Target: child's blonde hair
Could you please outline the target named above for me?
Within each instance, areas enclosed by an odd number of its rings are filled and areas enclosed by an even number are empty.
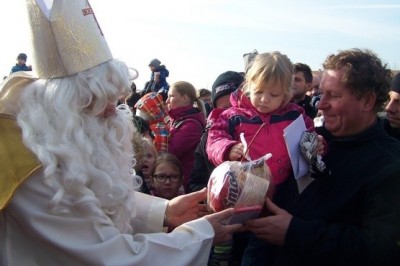
[[[256,92],[261,89],[264,84],[271,82],[280,84],[284,89],[287,94],[290,96],[293,77],[294,70],[294,66],[291,61],[286,55],[282,54],[278,51],[267,53],[263,53],[256,56],[251,66],[246,74],[246,84],[243,89],[247,92],[251,88],[255,90]]]
[[[140,169],[142,167],[143,159],[146,154],[148,147],[152,151],[156,159],[158,156],[158,151],[157,151],[153,141],[147,138],[148,137],[143,137],[140,133],[136,132],[134,133],[132,140],[133,147],[135,154],[135,160],[136,158],[135,165],[135,169],[136,171]]]
[[[150,149],[153,153],[156,158],[159,156],[157,155],[159,155],[157,150],[154,144],[154,141],[146,137],[142,137],[144,138],[142,140],[144,149],[149,148],[150,148]],[[144,153],[146,152],[145,150]]]

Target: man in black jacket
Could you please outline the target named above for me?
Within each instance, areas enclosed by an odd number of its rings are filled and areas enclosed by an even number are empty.
[[[247,228],[255,234],[258,240],[264,242],[263,246],[249,245],[243,265],[400,265],[400,142],[389,136],[382,126],[382,121],[376,116],[386,99],[389,90],[390,72],[377,56],[369,50],[352,49],[341,51],[335,55],[329,55],[324,64],[324,72],[321,83],[322,97],[318,108],[324,112],[325,121],[324,126],[317,129],[327,142],[329,151],[322,159],[327,169],[322,173],[313,175],[314,180],[299,194],[294,179],[289,179],[284,190],[280,191],[275,204],[266,199],[266,208],[271,212],[269,216],[246,222]]]

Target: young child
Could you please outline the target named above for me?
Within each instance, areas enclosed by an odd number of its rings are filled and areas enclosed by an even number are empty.
[[[151,172],[153,168],[158,155],[157,151],[153,143],[150,139],[146,137],[142,137],[141,142],[141,150],[137,157],[141,158],[135,166],[135,170],[137,175],[141,176],[143,181],[142,185],[140,189],[142,193],[150,194],[153,189],[152,185],[151,176]]]
[[[161,153],[155,162],[151,172],[151,181],[153,189],[152,194],[159,197],[164,198],[169,200],[179,195],[181,195],[183,190],[182,185],[183,178],[182,173],[182,167],[180,162],[177,157],[172,154],[168,153]]]
[[[209,131],[207,143],[207,151],[210,161],[217,165],[228,160],[234,161],[246,158],[257,159],[270,152],[273,156],[267,162],[272,175],[270,189],[268,195],[272,197],[274,188],[288,179],[292,172],[291,163],[283,135],[283,130],[302,114],[306,127],[310,131],[314,131],[313,121],[305,114],[304,109],[297,105],[289,102],[291,98],[291,88],[293,73],[293,65],[287,56],[276,51],[257,55],[246,75],[246,79],[242,90],[237,90],[231,94],[231,101],[232,107],[221,113],[215,120]],[[316,151],[319,155],[324,149],[323,141],[319,136]],[[248,147],[246,151],[240,137],[243,132]]]
[[[17,61],[16,65],[13,66],[11,70],[10,74],[13,73],[20,71],[32,71],[32,66],[27,66],[26,63],[27,59],[27,55],[24,53],[20,53],[17,57]]]

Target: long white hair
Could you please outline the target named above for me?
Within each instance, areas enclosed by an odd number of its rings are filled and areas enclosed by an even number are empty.
[[[129,74],[127,66],[118,60],[112,60],[93,68],[69,77],[45,80],[37,80],[26,88],[22,96],[22,107],[17,119],[19,125],[23,131],[23,138],[26,145],[37,155],[43,166],[45,183],[55,190],[50,203],[51,211],[67,215],[75,212],[81,215],[93,216],[100,220],[111,222],[122,232],[127,233],[132,231],[129,221],[135,216],[133,192],[141,184],[133,169],[134,157],[131,140],[134,129],[129,108],[119,108],[116,115],[106,117],[100,116],[110,102],[116,103],[119,98],[128,94],[130,89]]]

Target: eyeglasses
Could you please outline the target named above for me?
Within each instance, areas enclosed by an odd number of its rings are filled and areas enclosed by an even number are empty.
[[[180,175],[170,175],[160,174],[157,174],[153,175],[156,181],[160,183],[165,183],[167,179],[169,179],[171,183],[176,183],[180,181],[181,177]]]

